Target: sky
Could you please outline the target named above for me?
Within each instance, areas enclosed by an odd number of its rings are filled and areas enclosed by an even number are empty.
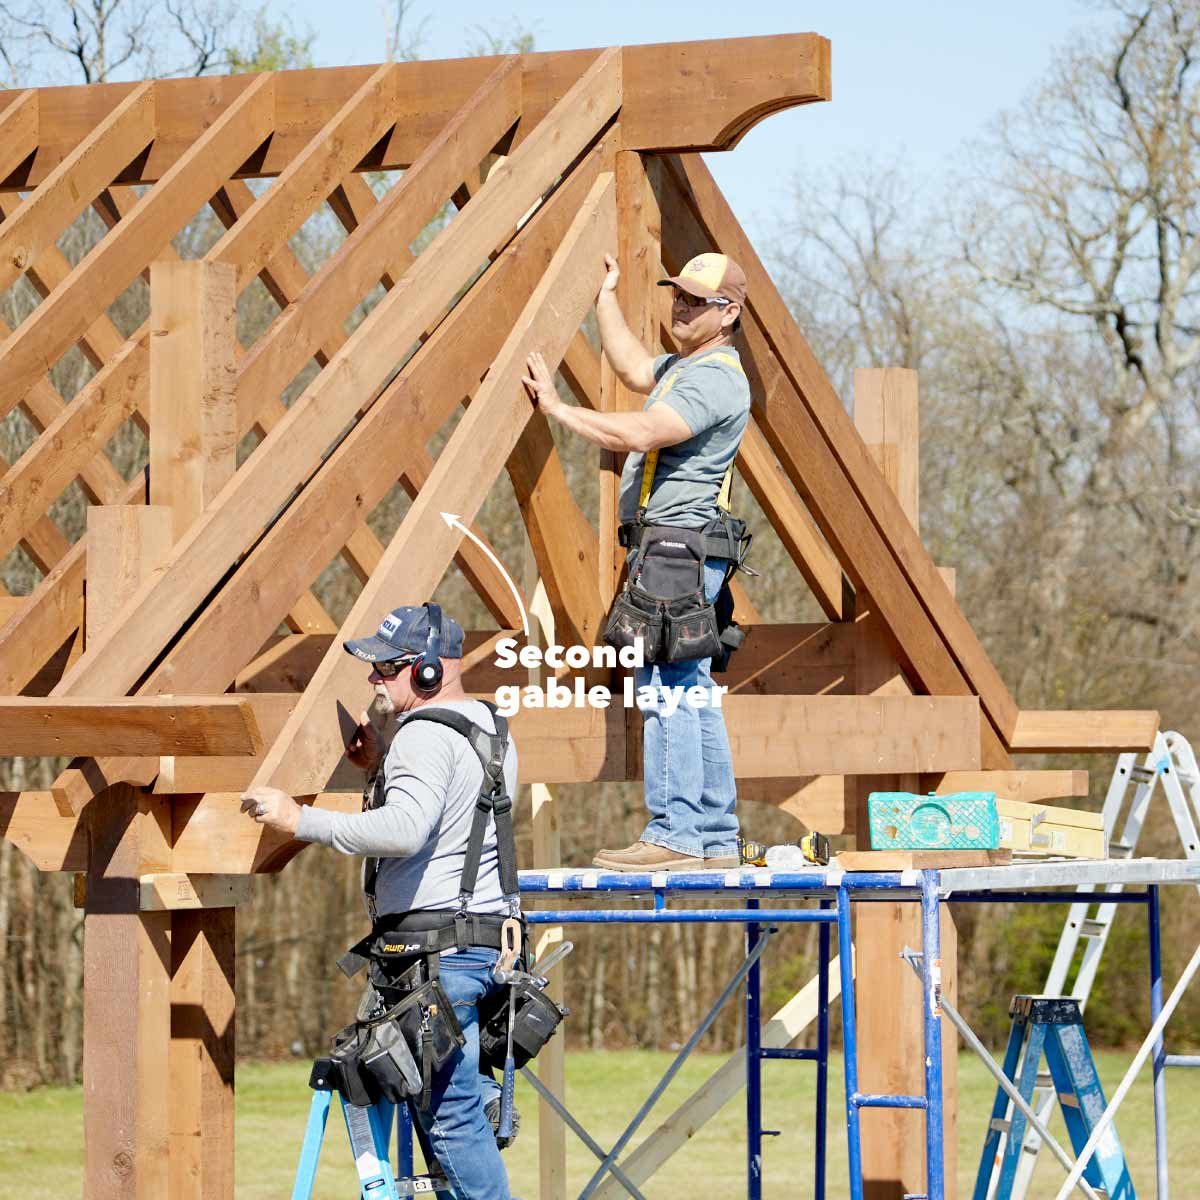
[[[530,0],[508,7],[478,0],[410,0],[409,33],[418,33],[421,58],[457,57],[480,39],[478,32],[531,31],[540,50],[813,31],[832,40],[833,101],[794,108],[760,122],[733,151],[706,155],[715,176],[752,239],[766,238],[777,215],[789,210],[791,182],[799,175],[825,177],[858,159],[903,165],[914,182],[936,189],[967,140],[980,135],[999,111],[1016,105],[1046,71],[1055,52],[1073,32],[1098,20],[1095,10],[1080,0],[1009,0],[1002,5],[982,0],[790,0],[713,1],[605,0],[586,4]],[[347,8],[318,0],[292,0],[289,9],[296,29],[314,32],[313,53],[317,66],[380,62],[386,43],[385,5],[379,0],[352,0],[353,20],[346,20]]]

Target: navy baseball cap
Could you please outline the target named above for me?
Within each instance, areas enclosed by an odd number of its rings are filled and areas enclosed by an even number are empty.
[[[391,661],[413,655],[423,655],[428,643],[430,627],[427,609],[423,606],[405,606],[393,610],[384,618],[375,635],[346,641],[342,644],[347,652],[367,662]],[[464,637],[462,627],[453,619],[442,614],[439,657],[445,659],[457,659],[462,657]]]

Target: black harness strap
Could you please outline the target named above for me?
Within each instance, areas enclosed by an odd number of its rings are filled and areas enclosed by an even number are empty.
[[[515,907],[519,895],[511,797],[506,792],[503,769],[508,746],[508,724],[492,704],[483,701],[492,713],[496,732],[490,733],[461,713],[437,708],[420,709],[407,717],[402,726],[417,720],[429,721],[447,726],[465,737],[480,761],[484,777],[476,803],[460,884],[459,913],[465,914],[476,887],[489,815],[494,819],[496,829],[499,875],[502,892],[511,907]]]

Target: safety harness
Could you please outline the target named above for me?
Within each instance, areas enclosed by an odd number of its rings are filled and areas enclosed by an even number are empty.
[[[338,967],[349,977],[357,973],[373,958],[426,957],[429,979],[437,976],[437,954],[447,950],[462,951],[472,946],[501,949],[501,929],[506,917],[519,917],[520,906],[511,798],[506,791],[503,768],[508,746],[508,724],[493,704],[484,702],[492,714],[496,732],[491,733],[459,712],[431,707],[408,714],[397,731],[397,738],[411,722],[428,721],[448,727],[466,739],[479,760],[484,774],[475,806],[460,882],[457,907],[452,910],[428,910],[379,916],[376,909],[375,891],[381,859],[368,857],[364,866],[364,890],[373,930],[338,960]],[[499,878],[507,912],[503,914],[472,913],[467,910],[475,892],[489,818],[495,822]],[[383,806],[386,787],[382,763],[364,791],[364,811]]]
[[[748,552],[752,538],[746,531],[745,523],[731,515],[731,503],[734,466],[732,460],[725,473],[716,501],[720,514],[702,530],[705,556],[727,559],[741,567]],[[628,549],[637,549],[641,544],[648,525],[646,518],[660,454],[657,448],[646,453],[643,466],[638,508],[634,520],[622,524],[617,532],[620,545]],[[737,356],[721,349],[702,355],[705,360],[715,360],[733,368],[745,378],[745,373]],[[659,401],[668,395],[678,381],[683,369],[681,364],[676,366],[666,378],[654,400]]]

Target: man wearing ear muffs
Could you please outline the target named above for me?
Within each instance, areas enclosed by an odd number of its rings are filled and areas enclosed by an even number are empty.
[[[517,784],[517,756],[504,721],[490,706],[465,694],[461,676],[463,628],[432,603],[398,608],[386,616],[374,635],[344,642],[344,649],[367,664],[375,697],[347,750],[350,761],[370,772],[362,813],[348,814],[299,805],[279,788],[257,787],[244,794],[243,807],[258,822],[305,841],[321,843],[343,853],[366,856],[363,881],[373,931],[338,964],[350,974],[367,965],[371,984],[359,1012],[360,1020],[397,1002],[408,989],[435,981],[452,1005],[456,1026],[445,1061],[426,1071],[425,1090],[412,1102],[424,1148],[435,1157],[457,1196],[478,1200],[507,1200],[510,1194],[495,1132],[499,1121],[499,1084],[480,1071],[478,1004],[495,999],[502,986],[493,979],[506,919],[519,917],[510,799]],[[388,746],[382,718],[394,715],[397,726]],[[477,814],[490,795],[496,804],[484,817]]]

